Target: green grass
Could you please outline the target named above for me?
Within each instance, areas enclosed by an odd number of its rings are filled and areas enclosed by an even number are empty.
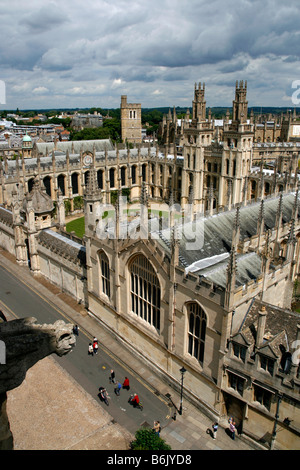
[[[66,224],[66,231],[70,233],[71,232],[75,232],[76,236],[82,238],[85,232],[85,226],[84,217],[80,217],[80,218],[72,220]],[[151,214],[158,215],[164,218],[169,216],[170,215],[166,212],[158,210],[153,210]],[[112,210],[108,210],[103,213],[102,218],[106,218],[113,217],[114,215],[114,211]],[[131,210],[134,215],[137,211],[137,209],[128,209],[126,210],[128,211],[124,210],[124,216],[127,212],[129,216],[131,212]],[[175,218],[180,218],[181,216],[177,214],[175,214]]]
[[[84,217],[79,217],[81,218],[75,219],[66,224],[66,231],[69,232],[75,232],[76,236],[82,238],[85,232],[85,228]]]

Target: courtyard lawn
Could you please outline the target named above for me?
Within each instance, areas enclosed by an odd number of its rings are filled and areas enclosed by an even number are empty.
[[[85,232],[85,228],[84,217],[80,217],[80,218],[72,220],[66,224],[66,231],[69,232],[75,232],[76,236],[82,238]]]
[[[76,236],[82,238],[85,233],[85,224],[84,217],[80,217],[71,221],[66,224],[66,231],[70,233],[71,232],[75,232]],[[169,213],[165,211],[155,210],[149,210],[153,215],[158,216],[165,218],[169,218]],[[102,216],[103,219],[108,218],[113,218],[114,214],[114,210],[110,210],[104,212]],[[128,216],[140,212],[135,208],[124,210],[124,216],[127,212]],[[182,216],[178,214],[175,214],[175,218],[178,219]]]

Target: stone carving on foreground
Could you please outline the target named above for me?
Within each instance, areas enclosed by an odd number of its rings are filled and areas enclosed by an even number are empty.
[[[6,412],[6,403],[7,397],[6,392],[19,386],[25,378],[27,370],[40,360],[54,353],[59,356],[63,356],[72,350],[76,342],[73,332],[73,325],[67,324],[61,320],[57,321],[53,324],[45,324],[41,325],[36,323],[36,319],[32,317],[8,321],[0,321],[0,340],[2,348],[2,352],[0,360],[0,450],[13,449],[13,437],[10,431],[8,418]]]

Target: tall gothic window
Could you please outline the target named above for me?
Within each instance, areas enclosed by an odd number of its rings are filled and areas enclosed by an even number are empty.
[[[57,183],[58,187],[61,191],[64,196],[65,196],[65,176],[62,174],[60,174],[57,178]]]
[[[98,170],[97,175],[97,179],[98,187],[99,189],[103,189],[104,187],[103,183],[104,179],[104,171],[102,170]]]
[[[132,184],[136,184],[136,167],[134,164],[131,169]]]
[[[101,287],[102,293],[106,295],[110,298],[110,276],[109,265],[109,261],[105,253],[101,252],[99,256],[101,273]]]
[[[206,315],[200,305],[194,302],[188,304],[188,319],[189,323],[188,338],[188,353],[199,361],[201,365],[203,365],[204,355],[205,340],[206,328]]]
[[[121,167],[121,186],[125,186],[126,184],[126,167]]]
[[[160,299],[161,295],[160,290],[160,285],[156,274],[152,266],[146,257],[142,255],[138,255],[134,259],[130,266],[131,284],[130,290],[131,294],[131,311],[143,319],[158,330],[160,330]]]

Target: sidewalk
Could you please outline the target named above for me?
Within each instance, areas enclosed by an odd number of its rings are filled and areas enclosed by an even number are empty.
[[[28,268],[17,265],[11,255],[0,249],[1,264],[24,282],[31,286],[50,302],[60,309],[71,319],[74,324],[78,324],[80,330],[84,330],[92,336],[97,336],[101,344],[113,356],[124,363],[138,374],[142,380],[158,394],[162,396],[171,393],[173,402],[179,405],[180,397],[173,388],[170,393],[170,387],[158,377],[154,373],[147,365],[136,357],[102,327],[97,320],[87,314],[86,310],[68,295],[61,292],[59,288],[51,284],[42,277],[37,278],[32,275]],[[233,441],[226,433],[226,426],[219,425],[216,441],[207,430],[211,430],[212,421],[192,404],[184,398],[182,416],[177,413],[176,420],[170,418],[168,424],[162,429],[161,437],[171,446],[172,450],[247,450],[262,449],[262,447],[243,436],[237,436]],[[173,415],[174,407],[170,408]]]

